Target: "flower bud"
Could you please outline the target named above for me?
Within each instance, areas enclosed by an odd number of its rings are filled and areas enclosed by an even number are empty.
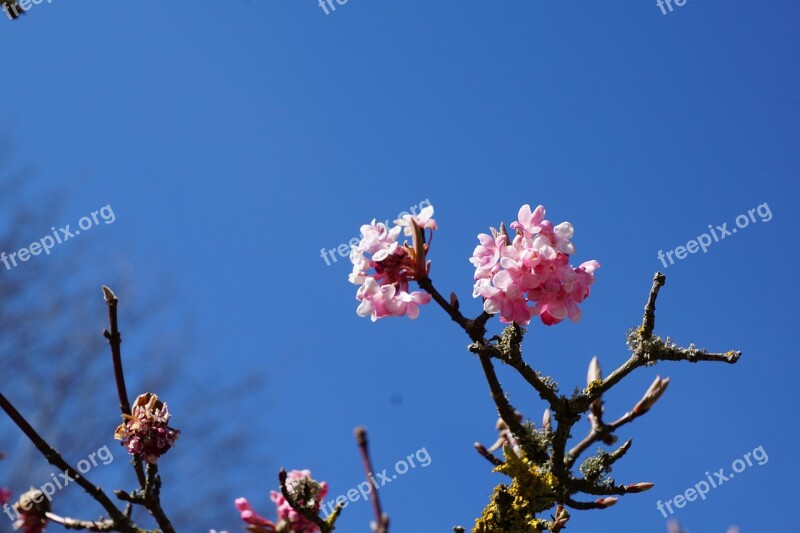
[[[633,414],[640,415],[645,414],[655,403],[665,391],[669,384],[671,378],[661,378],[657,375],[654,381],[649,388],[643,397],[636,405],[633,410]]]
[[[652,488],[655,484],[648,482],[639,482],[641,483],[629,484],[626,488],[626,492],[631,493],[638,493],[646,491]]]
[[[556,512],[555,519],[558,521],[562,521],[562,519],[565,523],[570,517],[569,513],[563,505],[558,505]]]
[[[598,359],[595,355],[592,359],[589,366],[587,374],[587,386],[591,385],[593,381],[602,380],[602,375],[601,370]]]
[[[460,307],[459,301],[455,292],[451,292],[450,297],[450,304],[452,308],[456,311],[458,311]]]
[[[570,518],[570,515],[562,505],[558,505],[555,516],[553,519],[553,527],[552,531],[559,531],[565,527]]]
[[[551,413],[549,409],[545,409],[543,414],[542,425],[543,429],[547,431],[552,431],[551,426]]]
[[[600,509],[604,509],[612,506],[618,502],[618,498],[614,497],[607,497],[605,498],[599,498],[596,502]]]

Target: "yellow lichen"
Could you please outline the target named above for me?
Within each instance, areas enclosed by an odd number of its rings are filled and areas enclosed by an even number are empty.
[[[585,390],[584,388],[584,393],[587,397],[593,395],[598,388],[602,387],[602,380],[597,379],[599,380],[594,380],[588,384],[588,385]]]
[[[512,533],[530,533],[544,530],[547,521],[536,518],[536,515],[552,507],[555,502],[555,496],[559,486],[557,478],[550,472],[535,464],[523,455],[518,455],[508,447],[504,447],[505,462],[502,466],[495,467],[495,471],[509,476],[512,480],[510,485],[501,484],[495,488],[489,505],[485,508],[481,517],[477,521],[473,533],[493,533],[501,531]]]

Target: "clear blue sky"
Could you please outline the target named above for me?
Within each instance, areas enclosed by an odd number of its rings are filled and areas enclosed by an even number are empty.
[[[613,510],[575,514],[569,531],[664,532],[656,501],[670,498],[761,445],[770,461],[746,471],[676,515],[695,533],[718,533],[737,522],[745,533],[789,530],[795,522],[796,431],[798,361],[789,336],[795,326],[800,118],[798,7],[796,1],[689,1],[665,17],[653,1],[582,2],[446,2],[351,0],[327,16],[314,0],[120,3],[54,1],[40,4],[14,25],[0,19],[4,97],[2,128],[13,133],[18,162],[32,162],[43,184],[69,186],[62,225],[111,203],[117,222],[80,238],[96,240],[97,265],[109,260],[104,250],[127,254],[144,283],[157,271],[172,275],[180,295],[170,304],[196,318],[195,376],[207,383],[197,401],[242,375],[264,375],[264,388],[241,391],[240,428],[258,442],[259,455],[241,458],[240,488],[224,501],[197,505],[231,505],[228,524],[197,524],[195,530],[240,527],[231,500],[244,494],[264,513],[272,512],[267,496],[279,467],[309,468],[339,495],[363,479],[351,431],[359,423],[368,426],[379,470],[425,446],[432,460],[387,486],[383,498],[397,533],[434,533],[472,524],[501,475],[491,473],[471,443],[493,441],[496,415],[478,364],[466,351],[467,338],[433,305],[423,309],[418,321],[359,319],[345,259],[326,267],[319,250],[347,242],[365,221],[389,218],[427,198],[434,204],[440,228],[434,241],[432,277],[442,291],[456,290],[470,315],[480,308],[470,297],[472,269],[467,261],[480,231],[514,217],[521,203],[545,204],[554,222],[573,221],[578,262],[595,258],[603,265],[581,323],[531,327],[525,356],[569,390],[584,383],[587,364],[594,354],[608,372],[626,358],[624,331],[638,322],[653,272],[661,268],[668,277],[658,307],[657,333],[714,350],[741,349],[745,355],[738,366],[673,364],[641,370],[606,399],[609,414],[622,414],[636,402],[657,373],[673,378],[667,393],[649,415],[619,433],[634,438],[633,449],[615,471],[620,482],[654,481],[652,492],[625,497]],[[772,215],[664,269],[656,252],[670,250],[766,202]],[[517,408],[539,421],[544,405],[511,373],[500,373]],[[347,507],[340,530],[364,532],[371,514],[364,502]],[[191,475],[191,483],[214,483],[212,464]],[[174,404],[175,420],[198,415],[195,406]],[[187,435],[173,454],[202,442],[202,435]]]

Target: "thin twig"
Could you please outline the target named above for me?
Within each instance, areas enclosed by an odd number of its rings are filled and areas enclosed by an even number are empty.
[[[655,305],[659,290],[665,283],[666,278],[664,274],[656,272],[653,279],[653,284],[650,291],[647,303],[645,307],[642,326],[643,331],[643,335],[646,339],[651,336],[653,332],[655,324]]]
[[[111,520],[92,521],[75,519],[61,516],[51,512],[47,512],[45,515],[48,521],[61,525],[64,528],[70,530],[82,530],[102,532],[115,531],[115,523]]]
[[[114,372],[121,412],[124,418],[131,415],[131,408],[126,387],[121,354],[121,334],[118,327],[118,299],[113,291],[108,286],[102,286],[105,300],[108,306],[110,330],[104,330],[104,335],[107,339],[111,348]],[[134,468],[140,487],[144,489],[146,481],[145,472],[141,459],[138,456],[133,459]]]
[[[474,446],[477,452],[494,466],[497,467],[501,466],[505,463],[493,454],[484,446],[480,443],[476,442]]]
[[[146,507],[161,528],[164,533],[175,533],[175,530],[161,506],[160,500],[161,480],[158,471],[158,465],[154,463],[148,463],[147,468],[147,479],[144,493],[146,500]]]
[[[354,432],[361,456],[367,480],[373,487],[372,507],[375,517],[376,533],[388,533],[389,520],[388,516],[382,510],[377,486],[372,479],[372,475],[374,471],[368,448],[367,430],[363,427],[357,427]]]

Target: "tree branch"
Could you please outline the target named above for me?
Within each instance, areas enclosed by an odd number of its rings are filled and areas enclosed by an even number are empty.
[[[121,355],[121,334],[118,327],[118,299],[113,291],[108,286],[102,286],[104,298],[108,306],[109,316],[110,330],[104,330],[104,335],[108,340],[112,353],[112,357],[115,379],[121,412],[124,418],[131,415],[131,408],[126,387]],[[133,460],[134,469],[140,486],[143,490],[146,483],[146,479],[143,465],[141,460],[137,455]]]
[[[0,394],[0,406],[29,439],[50,464],[67,474],[107,511],[115,526],[121,533],[136,533],[140,531],[132,523],[115,505],[109,497],[103,492],[101,488],[90,483],[86,477],[79,473],[67,463],[59,453],[42,438],[1,392]]]
[[[51,512],[47,512],[45,515],[48,521],[61,525],[64,528],[70,530],[82,530],[102,532],[115,531],[115,523],[111,520],[92,521],[73,519],[74,518],[63,517]]]
[[[366,429],[362,427],[357,427],[354,432],[361,455],[366,477],[367,477],[367,482],[373,486],[373,492],[372,505],[375,518],[375,533],[388,533],[389,521],[388,515],[383,512],[379,497],[378,487],[372,480],[371,476],[374,471],[369,453],[367,435]]]

